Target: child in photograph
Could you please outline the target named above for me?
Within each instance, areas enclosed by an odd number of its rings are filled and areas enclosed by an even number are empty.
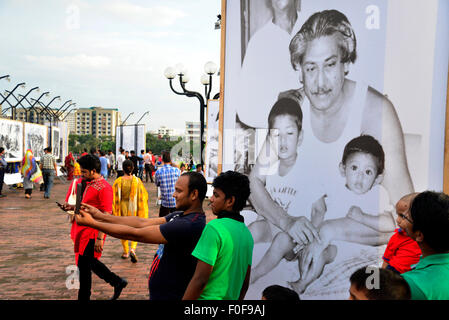
[[[316,255],[317,259],[313,261],[314,265],[306,275],[301,272],[301,278],[297,281],[289,284],[299,293],[303,293],[309,284],[321,275],[326,264],[330,263],[329,255],[330,247],[335,259],[337,248],[329,243],[333,240],[341,240],[355,243],[366,244],[366,240],[356,232],[356,225],[363,224],[384,234],[394,231],[396,225],[392,213],[392,208],[385,189],[380,184],[383,178],[385,163],[385,158],[383,148],[376,139],[368,135],[361,135],[348,142],[343,152],[342,160],[339,165],[340,173],[345,180],[344,189],[336,191],[330,204],[326,195],[326,210],[320,211],[315,210],[314,222],[320,225],[321,244],[313,243],[306,248],[300,261],[300,270],[304,271],[310,260],[312,254]],[[378,208],[377,213],[369,213],[367,208]],[[346,217],[341,215],[347,212]],[[326,221],[323,219],[326,214]]]
[[[305,164],[299,160],[298,149],[301,144],[303,136],[302,125],[302,111],[298,102],[288,98],[284,98],[277,101],[272,108],[268,117],[269,139],[273,145],[273,149],[277,151],[278,160],[267,169],[265,187],[274,202],[283,208],[290,216],[306,216],[311,211],[323,211],[324,201],[323,192],[318,192],[319,188],[312,187],[311,182],[298,185],[298,177],[304,176]],[[285,257],[289,262],[295,259],[301,247],[277,227],[267,220],[260,217],[248,226],[256,243],[261,242],[272,242],[269,250],[251,273],[251,282],[255,282],[274,268]],[[314,204],[310,199],[318,199]]]

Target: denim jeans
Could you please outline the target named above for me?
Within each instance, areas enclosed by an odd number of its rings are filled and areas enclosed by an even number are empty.
[[[54,175],[54,169],[43,169],[42,172],[44,183],[44,197],[50,197],[50,195],[51,189],[53,185]]]

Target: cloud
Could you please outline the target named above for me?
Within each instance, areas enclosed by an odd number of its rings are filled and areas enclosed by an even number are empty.
[[[81,68],[103,68],[111,64],[110,58],[102,56],[89,56],[85,54],[79,54],[77,55],[56,57],[58,56],[39,56],[25,55],[25,60],[31,63],[39,64],[41,66],[53,68],[74,68],[72,67]]]
[[[156,27],[166,27],[174,24],[177,19],[187,16],[187,14],[183,11],[164,6],[145,7],[129,3],[119,2],[105,4],[103,9],[113,14],[122,19],[127,20],[147,26]]]

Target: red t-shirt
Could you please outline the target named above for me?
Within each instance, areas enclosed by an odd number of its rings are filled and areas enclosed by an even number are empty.
[[[111,214],[112,212],[113,193],[112,188],[108,182],[102,177],[98,179],[87,182],[85,191],[83,195],[82,202],[93,206],[103,212],[107,212]],[[86,247],[90,239],[96,239],[98,235],[98,230],[85,226],[79,226],[74,220],[71,230],[71,237],[74,242],[74,250],[77,262],[79,254],[83,254]],[[72,188],[72,184],[66,196],[66,202],[68,201]],[[101,257],[101,253],[94,252],[94,257],[98,259]],[[83,179],[77,179],[76,184],[81,183]]]
[[[416,241],[409,237],[404,230],[399,228],[395,230],[395,234],[391,237],[389,241],[383,257],[383,260],[387,262],[390,266],[397,270],[401,274],[405,272],[410,271],[412,265],[418,263],[421,255],[421,250]]]

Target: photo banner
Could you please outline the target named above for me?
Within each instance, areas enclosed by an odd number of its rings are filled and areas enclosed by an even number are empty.
[[[136,124],[138,125],[134,125],[116,126],[116,157],[120,154],[119,150],[121,146],[125,151],[135,151],[136,155],[140,155],[140,150],[146,150],[146,137],[145,124],[140,124],[142,125]]]
[[[246,0],[236,1],[223,1],[222,85],[223,135],[223,170],[234,170],[248,175],[251,185],[251,196],[243,214],[255,241],[250,285],[245,299],[259,299],[262,291],[269,285],[276,284],[292,288],[304,299],[344,299],[348,298],[349,278],[356,269],[369,265],[381,266],[387,242],[397,227],[395,204],[405,194],[427,190],[443,190],[445,120],[449,53],[449,3],[445,1],[395,0],[297,0],[285,1],[283,7],[269,1]],[[323,241],[319,242],[310,230],[316,231]],[[305,261],[313,261],[312,265],[305,265]]]
[[[219,160],[219,100],[209,100],[208,102],[206,116],[206,135],[205,158],[205,178],[208,183],[212,183],[218,172],[218,164],[221,163]]]

